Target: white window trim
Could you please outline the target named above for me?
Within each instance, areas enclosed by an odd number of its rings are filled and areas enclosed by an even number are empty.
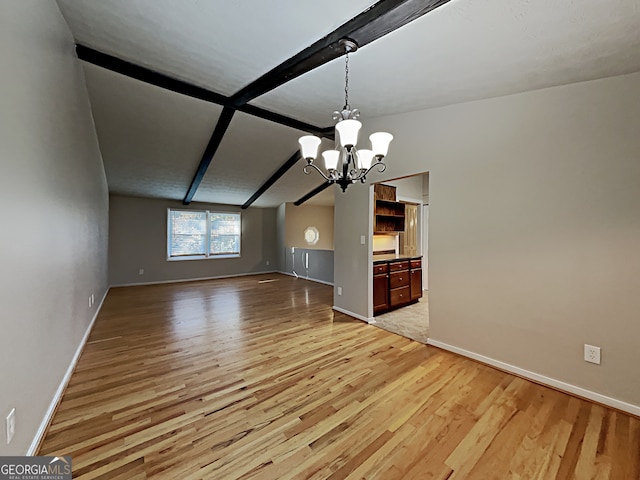
[[[167,229],[166,246],[166,261],[173,261],[205,260],[214,259],[222,259],[237,258],[241,257],[242,243],[242,217],[241,212],[204,210],[178,209],[168,208],[166,222]],[[190,212],[202,212],[206,213],[206,221],[207,225],[206,230],[206,255],[193,255],[171,256],[170,252],[171,226],[171,211]],[[211,224],[210,215],[213,214],[237,214],[240,218],[240,244],[238,253],[226,254],[210,254],[211,244]]]

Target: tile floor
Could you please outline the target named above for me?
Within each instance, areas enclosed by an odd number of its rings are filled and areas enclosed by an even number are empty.
[[[423,296],[418,303],[401,308],[375,317],[373,325],[377,326],[386,330],[412,339],[426,344],[428,336],[429,321],[428,314],[428,292],[425,291]]]

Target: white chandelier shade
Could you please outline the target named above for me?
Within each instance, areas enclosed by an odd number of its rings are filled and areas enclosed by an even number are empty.
[[[340,145],[344,148],[350,149],[357,144],[359,131],[363,124],[357,120],[348,119],[340,121],[336,124],[335,129],[339,139]]]
[[[327,150],[322,153],[325,163],[325,168],[329,171],[336,170],[339,160],[340,152],[336,150]]]
[[[372,150],[366,149],[359,149],[357,152],[357,164],[359,169],[368,170],[371,166],[374,154]]]
[[[385,132],[378,132],[371,134],[369,138],[371,142],[372,146],[372,150],[375,156],[383,157],[387,155],[390,142],[393,140],[393,136],[389,133]]]
[[[321,139],[315,136],[311,135],[300,137],[298,141],[300,146],[301,154],[303,158],[311,158],[315,159],[317,156],[318,149],[321,142]]]

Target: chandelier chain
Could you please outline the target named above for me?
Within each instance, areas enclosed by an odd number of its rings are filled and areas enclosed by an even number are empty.
[[[345,104],[344,108],[348,110],[350,110],[349,99],[348,99],[349,77],[349,53],[348,48],[345,55]]]

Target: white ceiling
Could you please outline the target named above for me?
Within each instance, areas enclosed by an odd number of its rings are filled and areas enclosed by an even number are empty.
[[[367,118],[640,71],[640,0],[452,0],[448,4],[364,47],[350,57],[350,103],[361,110],[364,123]],[[219,0],[180,2],[173,0],[57,0],[77,42],[109,54],[229,96],[370,6],[374,0],[305,0]],[[85,63],[87,83],[111,192],[181,200],[185,195],[221,111],[221,107],[161,89]],[[237,111],[194,200],[230,204],[243,204],[296,150],[299,132]],[[254,100],[251,104],[320,126],[331,126],[331,112],[343,105],[344,60],[339,58]],[[301,161],[261,197],[253,206],[275,206],[286,201],[294,201],[321,183],[319,176],[304,176]],[[314,198],[313,203],[332,204],[333,188]]]

